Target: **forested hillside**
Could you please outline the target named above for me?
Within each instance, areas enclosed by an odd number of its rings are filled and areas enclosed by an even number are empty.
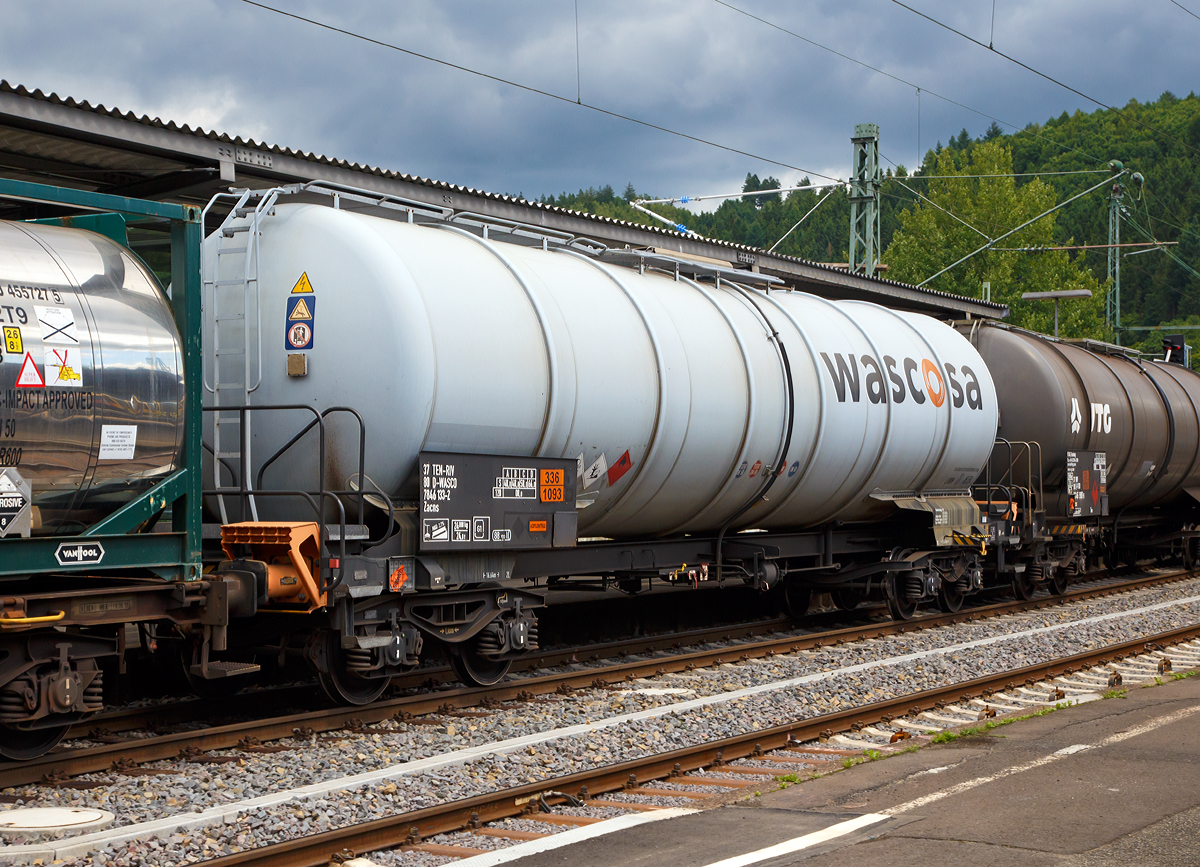
[[[1122,326],[1200,323],[1200,99],[1193,93],[1181,99],[1168,92],[1152,103],[1129,102],[1119,110],[1067,113],[1008,135],[994,124],[975,138],[966,129],[926,153],[922,166],[911,175],[903,166],[887,166],[881,201],[881,233],[890,277],[918,283],[967,252],[997,236],[1053,204],[1065,200],[1104,179],[1102,172],[1113,159],[1145,178],[1142,187],[1127,183],[1121,242],[1170,241],[1178,244],[1165,249],[1124,248],[1121,266]],[[1103,321],[1107,255],[1104,249],[1030,253],[1010,249],[1027,246],[1103,245],[1108,241],[1108,192],[1104,186],[999,246],[929,284],[934,289],[979,295],[983,279],[991,280],[993,298],[1013,305],[1016,322],[1043,330],[1052,327],[1048,306],[1021,305],[1020,293],[1062,286],[1092,288],[1098,297],[1093,305],[1077,302],[1066,320],[1064,334],[1110,338]],[[776,248],[780,252],[820,262],[846,262],[850,207],[842,188],[824,194],[808,191],[724,201],[715,211],[698,214],[659,204],[653,209],[703,235],[769,248],[819,202],[820,206]],[[652,225],[656,222],[628,206],[632,199],[672,195],[678,191],[616,191],[605,187],[541,199],[547,203]],[[1120,342],[1158,351],[1159,335],[1128,330]],[[969,214],[987,224],[967,227],[916,197],[916,190],[963,219]],[[778,180],[747,175],[744,191],[779,189]],[[940,175],[1015,173],[1013,179],[937,180]],[[881,130],[881,152],[888,154],[887,130]],[[1032,176],[1050,172],[1078,173]]]

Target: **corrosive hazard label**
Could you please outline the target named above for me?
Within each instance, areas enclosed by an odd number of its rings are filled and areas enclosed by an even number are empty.
[[[588,468],[583,475],[583,489],[587,490],[604,478],[608,470],[608,466],[605,455],[603,452]]]

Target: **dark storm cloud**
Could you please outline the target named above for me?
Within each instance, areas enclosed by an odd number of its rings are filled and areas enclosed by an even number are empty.
[[[535,195],[609,183],[667,195],[721,192],[752,171],[794,181],[799,173],[608,117],[229,0],[190,2],[11,2],[0,3],[0,75],[12,82],[235,134],[497,191]],[[991,119],[936,98],[930,90],[1018,126],[1094,105],[885,0],[819,0],[782,4],[748,0],[736,5],[922,87],[919,132],[915,89],[841,59],[708,0],[579,0],[580,89],[583,101],[802,168],[842,177],[849,163],[849,137],[856,122],[878,122],[885,156],[911,167],[922,151],[965,127],[974,135],[986,129]],[[996,0],[993,36],[991,0],[922,0],[911,5],[1104,101],[1151,100],[1167,89],[1184,96],[1198,81],[1200,22],[1163,0],[1132,7],[1114,2]],[[289,11],[576,100],[575,17],[574,0],[367,0],[340,4],[275,0]]]

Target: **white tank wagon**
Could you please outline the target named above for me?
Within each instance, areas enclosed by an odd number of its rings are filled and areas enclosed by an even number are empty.
[[[578,458],[578,534],[593,537],[645,537],[742,527],[785,528],[870,518],[890,511],[889,494],[965,490],[978,477],[992,447],[997,421],[995,386],[971,343],[942,322],[861,302],[833,302],[800,292],[760,290],[616,264],[617,255],[499,243],[450,224],[413,224],[311,204],[280,204],[259,223],[258,254],[262,346],[251,340],[249,369],[254,404],[348,405],[366,420],[367,476],[397,500],[417,499],[416,458],[421,451]],[[358,425],[329,418],[329,479],[338,486],[358,472]],[[295,448],[267,469],[265,486],[315,488],[312,449]],[[260,462],[292,437],[298,417],[262,413],[253,419],[253,456]],[[289,356],[304,355],[305,376],[289,376]],[[282,514],[282,505],[259,499],[260,514]],[[214,273],[214,234],[205,244],[209,272]]]

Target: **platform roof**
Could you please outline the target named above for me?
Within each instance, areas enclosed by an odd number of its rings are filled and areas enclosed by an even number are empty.
[[[595,239],[611,247],[627,247],[713,260],[781,279],[786,285],[827,298],[864,300],[945,318],[1004,317],[1008,311],[1004,305],[916,287],[894,281],[851,274],[837,268],[724,241],[693,236],[566,209],[211,131],[33,90],[0,80],[0,176],[134,197],[204,205],[213,194],[233,186],[254,188],[317,181],[360,189],[497,220],[507,220]],[[55,215],[50,211],[9,206],[0,209],[0,219]]]

